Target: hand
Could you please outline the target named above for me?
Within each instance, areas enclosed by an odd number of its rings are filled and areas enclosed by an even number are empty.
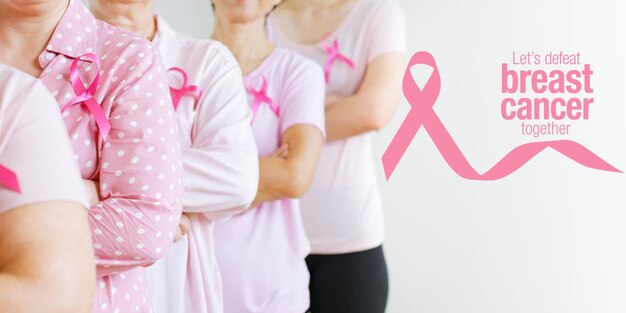
[[[90,180],[83,179],[83,182],[88,200],[89,207],[94,206],[100,202],[99,189],[99,182]]]
[[[179,227],[177,235],[175,237],[174,242],[177,242],[181,240],[189,231],[191,227],[191,222],[189,216],[186,214],[182,214],[179,223]]]
[[[274,157],[282,158],[284,159],[285,157],[286,159],[289,154],[289,148],[288,144],[284,143],[270,156]]]

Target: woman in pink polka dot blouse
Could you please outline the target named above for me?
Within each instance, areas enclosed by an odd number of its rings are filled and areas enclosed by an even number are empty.
[[[96,17],[132,31],[150,40],[159,51],[169,72],[169,80],[175,105],[183,154],[184,184],[183,210],[190,221],[190,231],[168,251],[167,255],[145,271],[155,313],[223,313],[222,285],[214,250],[213,230],[216,223],[243,211],[252,201],[257,191],[258,179],[258,153],[250,126],[251,112],[247,104],[241,71],[235,59],[224,45],[214,40],[193,38],[179,33],[172,29],[162,17],[154,15],[154,0],[137,0],[129,4],[127,0],[92,0],[90,8]],[[185,86],[197,88],[198,92],[184,91]]]
[[[86,186],[95,197],[88,213],[97,266],[97,284],[93,312],[151,312],[142,267],[151,264],[164,255],[177,233],[182,206],[181,152],[176,121],[163,66],[158,53],[145,39],[96,20],[79,0],[53,0],[28,3],[17,0],[0,0],[0,61],[39,78],[56,99],[63,115],[75,157]]]
[[[0,63],[0,311],[13,313],[24,312],[52,313],[57,312],[90,312],[95,284],[95,269],[86,211],[87,199],[80,176],[57,104],[45,87],[32,76]]]

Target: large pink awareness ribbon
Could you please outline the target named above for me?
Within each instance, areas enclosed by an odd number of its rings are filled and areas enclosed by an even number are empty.
[[[97,56],[91,53],[87,53],[73,60],[70,69],[70,82],[77,96],[64,105],[61,110],[63,112],[76,104],[83,103],[88,109],[92,115],[99,129],[102,139],[106,139],[110,130],[111,126],[109,121],[101,107],[94,97],[98,87],[100,78],[100,62]],[[78,71],[78,64],[81,59],[85,59],[92,62],[96,67],[96,76],[90,85],[86,89]]]
[[[265,77],[261,76],[262,83],[260,89],[254,89],[250,83],[247,84],[247,91],[252,95],[254,99],[251,108],[253,115],[251,123],[252,124],[256,118],[257,112],[260,106],[264,103],[268,104],[270,109],[274,112],[277,118],[280,113],[280,109],[278,105],[267,95],[267,81]]]
[[[469,163],[433,109],[441,88],[441,79],[434,58],[430,53],[422,51],[413,55],[406,70],[403,83],[403,92],[410,105],[411,109],[382,157],[382,161],[386,177],[389,179],[418,130],[423,125],[447,163],[458,175],[464,178],[474,180],[497,180],[507,176],[520,168],[540,152],[549,147],[557,151],[576,162],[584,166],[600,170],[621,173],[620,171],[580,144],[569,140],[559,140],[527,143],[515,148],[484,174],[479,174]],[[427,65],[433,68],[433,72],[421,91],[416,84],[410,71],[411,67],[419,64]]]
[[[15,173],[7,168],[1,165],[0,166],[0,186],[1,186],[16,192],[21,193],[21,189],[19,184],[18,179]]]
[[[340,53],[338,40],[334,38],[332,44],[323,46],[323,48],[327,55],[327,63],[324,71],[326,82],[328,83],[330,79],[330,76],[334,62],[337,60],[339,60],[345,63],[352,69],[354,68],[354,64],[352,60]]]
[[[170,87],[170,91],[173,103],[174,109],[176,110],[179,104],[182,97],[185,96],[189,96],[193,97],[196,101],[194,108],[197,106],[197,102],[202,96],[202,90],[198,86],[192,85],[187,85],[188,81],[188,77],[186,72],[182,69],[177,67],[173,67],[168,70],[169,73],[173,71],[182,74],[183,82],[180,88]]]

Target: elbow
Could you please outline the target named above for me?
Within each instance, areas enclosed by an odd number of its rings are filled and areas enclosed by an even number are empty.
[[[96,287],[96,280],[95,267],[93,262],[88,265],[83,266],[84,268],[71,267],[71,269],[59,271],[58,268],[55,272],[45,276],[39,284],[41,297],[47,303],[44,305],[46,312],[55,313],[83,313],[91,311]],[[62,280],[63,284],[59,284]],[[37,304],[42,306],[42,303]],[[42,308],[39,305],[38,309]]]
[[[258,190],[258,178],[253,182],[255,183],[250,183],[246,186],[245,187],[245,191],[242,192],[238,200],[239,205],[237,206],[241,208],[241,211],[244,211],[254,200],[257,194]]]
[[[61,297],[54,299],[50,299],[49,304],[47,305],[43,305],[48,311],[44,312],[55,313],[86,313],[90,312],[93,308],[93,296],[95,293],[95,288],[88,288],[90,289],[77,290],[74,296],[68,297]],[[42,304],[39,302],[37,309],[41,309]],[[84,290],[90,290],[89,296]],[[50,292],[55,292],[51,290]]]
[[[255,199],[259,190],[259,158],[255,155],[253,160],[248,161],[249,166],[241,168],[238,174],[233,173],[232,177],[237,179],[233,179],[233,192],[229,194],[227,205],[222,206],[218,211],[212,212],[207,216],[213,221],[221,220],[242,212],[249,208],[249,207]]]
[[[171,207],[167,205],[164,206],[168,209],[160,208],[162,212],[167,212],[166,214],[162,214],[159,220],[155,214],[153,223],[149,229],[153,229],[153,233],[143,235],[143,239],[145,243],[144,249],[132,249],[136,246],[131,247],[132,251],[140,250],[143,254],[134,258],[139,258],[143,257],[148,264],[154,263],[166,255],[167,251],[174,242],[175,237],[179,229],[179,223],[182,213],[182,202]],[[164,220],[163,222],[159,222],[160,219]],[[147,229],[149,227],[143,227]]]
[[[296,169],[292,169],[289,174],[290,178],[285,187],[284,193],[285,197],[292,198],[299,198],[303,196],[308,190],[310,186],[312,178],[311,175],[304,173],[304,171]]]
[[[168,244],[167,248],[157,247],[143,256],[147,264],[151,264],[155,263],[160,259],[165,256],[165,251],[169,248]]]
[[[365,125],[366,131],[380,131],[390,123],[396,110],[399,100],[396,98],[391,99],[385,95],[377,95],[373,94],[369,96],[366,104],[367,108],[362,111],[364,115],[362,119]]]
[[[132,254],[127,256],[136,260],[141,260],[141,263],[146,264],[150,264],[154,263],[165,256],[169,248],[174,242],[175,235],[177,234],[179,227],[179,219],[175,219],[171,221],[166,221],[168,227],[164,227],[156,225],[153,225],[154,233],[146,233],[142,239],[135,242],[138,244],[131,247]],[[136,247],[138,249],[132,249]]]
[[[258,157],[255,157],[254,162],[249,163],[254,165],[249,168],[241,178],[240,182],[244,182],[241,187],[239,192],[237,201],[240,205],[239,206],[243,208],[247,208],[254,200],[257,194],[259,186],[259,164]]]
[[[242,178],[242,183],[237,193],[232,195],[229,201],[229,205],[217,211],[207,213],[206,215],[210,220],[214,222],[225,219],[245,211],[253,202],[257,196],[259,184],[258,183],[258,176],[253,177],[247,176]]]
[[[371,115],[373,116],[369,116],[366,120],[366,127],[367,131],[379,131],[387,125],[389,121],[381,116],[379,115]]]
[[[90,249],[80,255],[75,255],[73,259],[64,260],[64,264],[49,264],[42,272],[39,289],[46,304],[38,303],[40,310],[42,306],[48,309],[44,312],[65,313],[83,313],[92,311],[93,299],[96,289],[96,268],[93,256],[93,251]]]
[[[147,264],[154,263],[160,259],[165,256],[169,248],[173,243],[174,237],[176,234],[177,229],[173,230],[163,231],[157,231],[154,237],[159,236],[148,246],[144,247],[143,251],[143,255],[138,256],[144,258]],[[171,223],[176,225],[176,228],[178,228],[178,222],[174,223]]]
[[[367,111],[367,115],[363,119],[366,125],[367,131],[379,131],[389,124],[391,120],[393,114],[382,109],[373,109]]]
[[[308,185],[307,185],[300,183],[294,183],[294,184],[287,186],[285,190],[284,194],[286,198],[299,198],[303,196],[306,192],[308,189]]]

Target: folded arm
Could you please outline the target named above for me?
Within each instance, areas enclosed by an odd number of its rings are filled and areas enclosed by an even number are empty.
[[[0,215],[0,279],[0,306],[3,312],[22,313],[38,312],[59,313],[90,312],[95,285],[95,267],[85,208],[76,203],[65,201],[47,201],[18,207]]]
[[[178,230],[178,223],[182,209],[182,166],[177,122],[169,94],[165,77],[158,54],[132,60],[129,56],[127,64],[134,63],[136,68],[144,75],[136,75],[123,86],[120,93],[113,96],[115,100],[110,113],[111,130],[99,154],[99,191],[101,201],[89,209],[88,213],[92,234],[99,276],[125,271],[134,267],[150,265],[165,254]]]
[[[404,54],[399,52],[389,52],[374,58],[368,66],[364,79],[356,94],[346,97],[342,97],[328,94],[326,102],[326,132],[328,141],[339,140],[369,132],[379,130],[389,123],[395,112],[401,96],[401,86],[404,69]]]
[[[260,173],[259,186],[256,197],[251,207],[255,207],[264,202],[277,200],[285,198],[297,198],[302,196],[308,189],[313,178],[323,143],[323,139],[322,134],[316,126],[301,124],[290,127],[283,133],[282,144],[288,147],[288,153],[276,153],[271,156],[260,158]]]
[[[250,125],[251,113],[246,101],[246,97],[239,68],[233,62],[232,67],[224,69],[224,73],[217,75],[206,75],[206,81],[202,82],[204,92],[199,104],[192,134],[192,146],[183,150],[184,181],[185,193],[183,201],[185,214],[199,213],[214,221],[226,218],[242,211],[251,203],[257,190],[258,176],[258,153]]]

